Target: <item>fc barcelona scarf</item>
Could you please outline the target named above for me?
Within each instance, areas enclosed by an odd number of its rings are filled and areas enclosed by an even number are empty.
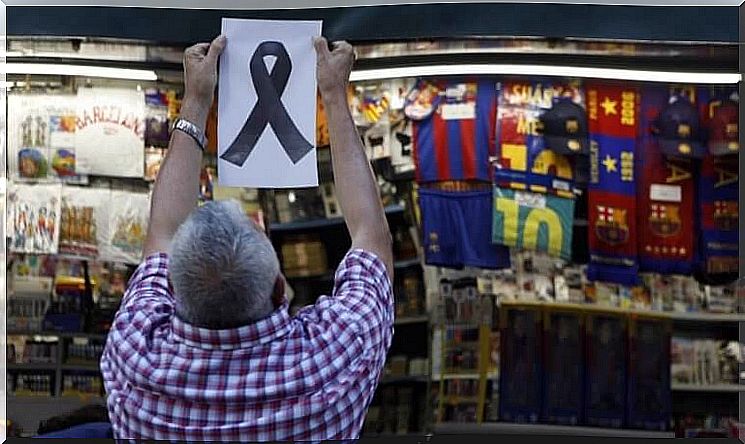
[[[632,286],[637,284],[638,274],[636,215],[636,184],[635,165],[637,161],[636,142],[639,119],[639,93],[636,88],[611,84],[591,84],[587,86],[588,120],[590,135],[590,181],[588,187],[588,208],[590,263],[588,267],[588,279],[611,282]]]
[[[722,152],[732,152],[730,143],[736,142],[737,118],[736,89],[728,88],[699,88],[699,108],[709,135],[709,151],[702,161],[698,183],[698,207],[701,233],[699,246],[700,271],[708,275],[722,275],[735,277],[738,272],[738,154],[721,155]],[[729,110],[732,114],[727,116]]]
[[[708,275],[727,274],[736,274],[738,269],[738,159],[737,154],[728,156],[716,156],[709,155],[703,160],[699,182],[699,208],[701,219],[701,253],[702,271]]]
[[[693,270],[694,256],[695,204],[695,183],[694,174],[696,166],[692,159],[669,157],[663,155],[657,139],[652,133],[651,129],[654,121],[670,100],[670,92],[664,87],[647,87],[642,92],[642,115],[637,169],[640,180],[637,197],[638,219],[639,228],[638,245],[640,270],[668,274],[690,274]]]

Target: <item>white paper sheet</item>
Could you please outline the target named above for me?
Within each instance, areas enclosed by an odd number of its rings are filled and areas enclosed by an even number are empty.
[[[220,61],[218,113],[218,183],[223,186],[267,188],[309,187],[318,185],[318,178],[315,145],[316,95],[316,55],[311,38],[321,35],[321,21],[281,21],[222,19],[222,33],[227,36],[228,42]],[[289,54],[291,69],[286,86],[281,93],[280,100],[303,139],[311,145],[313,149],[295,163],[289,157],[270,125],[265,126],[253,149],[240,167],[222,158],[241,131],[258,99],[249,65],[253,55],[262,43],[267,41],[280,42]],[[277,62],[276,57],[268,56],[264,58],[270,76],[278,74],[272,70]],[[270,117],[260,113],[263,120]]]

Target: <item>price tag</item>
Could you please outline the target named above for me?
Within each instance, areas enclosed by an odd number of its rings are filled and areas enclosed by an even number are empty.
[[[475,103],[459,103],[457,104],[445,104],[441,105],[440,110],[441,116],[443,120],[460,120],[475,119]]]
[[[650,188],[650,199],[655,201],[670,202],[682,202],[682,188],[679,186],[672,185],[652,184]]]
[[[545,196],[539,194],[519,192],[515,192],[515,201],[521,206],[532,208],[537,208],[542,209],[546,207],[546,200]]]

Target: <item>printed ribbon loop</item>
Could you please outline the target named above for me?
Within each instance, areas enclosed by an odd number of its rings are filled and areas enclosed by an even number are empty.
[[[257,94],[257,102],[238,135],[228,148],[220,157],[224,160],[239,167],[243,165],[255,146],[267,125],[271,127],[285,152],[295,165],[313,149],[313,145],[306,140],[298,129],[281,101],[281,97],[287,84],[292,68],[290,57],[282,43],[278,42],[267,41],[260,44],[250,60],[250,70],[253,84]],[[276,60],[270,74],[264,62],[265,56],[275,56]]]

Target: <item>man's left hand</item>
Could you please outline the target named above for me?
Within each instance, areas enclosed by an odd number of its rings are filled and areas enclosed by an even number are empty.
[[[227,39],[222,34],[210,43],[200,43],[186,49],[184,56],[185,89],[184,102],[182,106],[182,115],[202,127],[206,122],[206,117],[213,102],[215,89],[217,82],[217,63],[220,55],[224,50]]]

